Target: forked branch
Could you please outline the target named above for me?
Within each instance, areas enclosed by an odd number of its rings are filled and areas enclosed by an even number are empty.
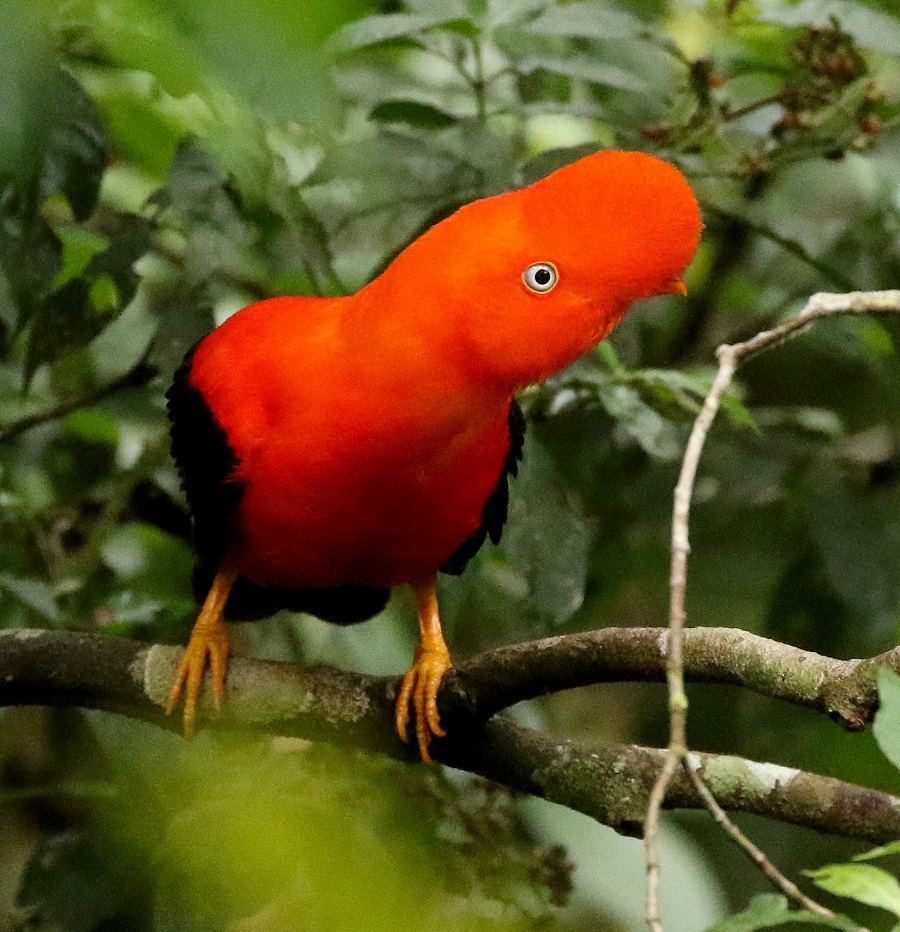
[[[670,737],[666,761],[652,792],[646,818],[645,842],[647,877],[647,922],[653,932],[662,932],[658,900],[659,874],[660,870],[657,839],[659,815],[668,787],[680,765],[690,771],[693,767],[686,741],[687,701],[684,689],[684,650],[685,604],[689,542],[689,516],[698,465],[706,440],[723,398],[731,384],[737,368],[747,359],[782,343],[806,329],[819,319],[833,315],[900,312],[900,289],[879,292],[821,293],[812,296],[801,311],[778,326],[741,343],[720,346],[718,351],[719,367],[712,386],[691,431],[674,495],[670,584],[669,651],[667,670],[669,693]],[[808,900],[762,856],[763,870],[780,890],[806,908],[830,918],[832,912]],[[748,844],[743,847],[758,864],[761,853]]]

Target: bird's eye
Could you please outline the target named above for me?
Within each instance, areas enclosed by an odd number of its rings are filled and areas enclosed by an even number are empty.
[[[526,287],[531,291],[542,295],[552,290],[558,282],[559,275],[556,266],[549,262],[540,262],[528,266],[523,273],[522,279]]]

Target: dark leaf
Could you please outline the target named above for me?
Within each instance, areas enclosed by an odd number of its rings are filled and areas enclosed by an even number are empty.
[[[135,879],[124,863],[118,863],[108,850],[104,853],[100,839],[84,831],[72,830],[41,840],[25,870],[17,904],[29,911],[28,932],[52,932],[57,929],[66,932],[93,932],[103,923],[111,923],[105,928],[124,927],[114,922],[123,919],[122,913],[127,901],[135,896]]]
[[[845,488],[817,486],[810,516],[812,533],[831,584],[850,610],[858,617],[865,619],[876,630],[887,632],[893,630],[900,593],[898,578],[898,557],[888,542],[886,516],[863,499],[855,498]]]
[[[571,147],[549,149],[528,160],[522,168],[522,184],[532,184],[556,170],[598,150],[598,146],[592,143],[582,143]]]
[[[114,283],[118,298],[117,310],[121,310],[131,302],[140,279],[134,268],[135,263],[146,253],[150,246],[153,228],[152,223],[143,218],[131,215],[118,215],[116,222],[116,229],[112,231],[107,230],[109,237],[109,247],[104,251],[96,255],[88,265],[85,273],[88,278],[98,278],[105,275]]]
[[[39,366],[53,361],[65,351],[84,346],[95,336],[111,318],[104,315],[104,319],[98,319],[91,313],[90,285],[87,280],[80,278],[68,283],[54,293],[42,303],[29,335],[24,372],[24,383],[27,387]]]
[[[555,624],[563,623],[582,605],[588,571],[587,562],[592,536],[588,524],[578,512],[578,505],[568,496],[545,450],[536,442],[529,441],[518,478],[510,484],[510,517],[501,547],[508,558],[510,568],[527,583],[528,609],[537,609],[541,616]]]
[[[92,214],[96,204],[108,154],[99,112],[93,101],[75,80],[67,72],[61,72],[53,86],[53,95],[49,103],[49,132],[40,178],[40,187],[43,197],[59,192],[64,194],[77,221],[83,221]]]
[[[37,213],[31,214],[23,199],[10,187],[0,194],[0,261],[8,286],[9,299],[14,306],[16,325],[21,328],[33,317],[51,290],[53,283],[62,268],[63,250],[59,238],[44,218]]]
[[[455,121],[455,117],[432,105],[423,102],[411,100],[389,100],[376,105],[370,112],[370,118],[380,122],[391,123],[402,123],[410,126],[426,129],[439,129],[452,125]]]

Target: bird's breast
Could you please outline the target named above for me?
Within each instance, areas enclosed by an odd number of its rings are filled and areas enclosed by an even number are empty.
[[[477,529],[485,502],[497,484],[509,444],[506,407],[490,410],[476,404],[467,414],[438,396],[426,402],[347,390],[338,403],[284,405],[283,399],[260,440],[239,454],[238,480],[244,484],[232,554],[239,569],[257,582],[295,586],[326,586],[350,583],[392,586],[428,577]]]
[[[429,577],[479,525],[482,508],[499,480],[509,443],[507,419],[509,396],[489,396],[461,372],[451,368],[420,331],[370,325],[371,316],[353,317],[351,299],[293,301],[278,299],[247,308],[211,334],[198,349],[191,377],[226,434],[239,465],[233,479],[242,485],[242,494],[233,520],[229,556],[238,571],[258,582],[292,587],[316,587],[351,583],[390,586]]]

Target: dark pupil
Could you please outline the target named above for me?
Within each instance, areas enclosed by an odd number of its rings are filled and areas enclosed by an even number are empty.
[[[536,271],[534,275],[534,279],[537,284],[543,286],[547,285],[551,280],[551,274],[549,270],[545,268],[541,268]]]

